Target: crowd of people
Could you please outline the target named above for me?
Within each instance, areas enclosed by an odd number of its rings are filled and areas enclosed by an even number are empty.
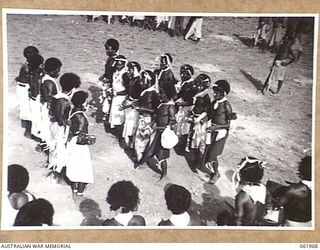
[[[104,122],[107,133],[111,133],[117,137],[120,145],[129,155],[136,170],[145,162],[160,175],[159,179],[163,181],[168,174],[168,160],[170,156],[170,150],[174,149],[181,155],[185,156],[193,171],[206,181],[214,185],[220,176],[218,158],[222,153],[228,137],[231,121],[238,118],[227,98],[231,88],[229,82],[223,79],[212,82],[209,75],[202,73],[197,74],[190,64],[181,64],[179,80],[172,71],[173,58],[169,52],[159,56],[159,66],[154,70],[148,69],[142,70],[138,61],[128,61],[126,57],[119,53],[120,45],[116,39],[110,38],[104,43],[107,57],[104,73],[99,79],[98,85],[101,91],[100,102],[97,106]],[[63,64],[58,58],[52,57],[44,60],[37,47],[27,46],[23,52],[26,62],[22,67],[17,78],[17,92],[21,122],[26,129],[25,135],[37,142],[36,150],[46,152],[48,174],[64,175],[71,187],[74,198],[82,197],[88,184],[94,184],[94,174],[89,146],[95,143],[95,136],[89,133],[86,113],[89,106],[89,94],[80,88],[81,78],[76,73],[66,73],[58,77]],[[233,175],[233,181],[237,192],[234,211],[230,214],[223,213],[218,216],[217,225],[255,226],[260,225],[311,226],[311,157],[306,157],[300,165],[301,182],[287,186],[263,185],[261,181],[264,173],[264,162],[253,157],[246,157],[241,161]],[[12,225],[52,225],[53,208],[49,201],[27,196],[28,175],[24,167],[18,166],[23,175],[10,173],[17,165],[9,165],[8,170],[8,186],[10,209],[17,213]],[[120,212],[112,219],[105,220],[102,225],[107,226],[146,226],[145,217],[135,214],[139,203],[139,189],[130,181],[123,180],[112,185],[106,198],[111,210]],[[172,213],[171,218],[159,220],[159,226],[202,226],[201,219],[188,212],[192,201],[191,193],[184,187],[173,184],[165,189],[165,198],[168,209]],[[12,201],[17,194],[24,197],[23,203]],[[27,220],[38,216],[43,216],[36,222]],[[46,212],[40,213],[35,207]],[[20,180],[26,179],[22,186]],[[197,22],[200,17],[192,21]]]
[[[94,22],[100,19],[100,18],[108,24],[113,24],[117,20],[122,24],[128,24],[133,27],[138,27],[142,29],[167,32],[170,36],[170,37],[181,36],[185,39],[196,43],[200,41],[202,37],[202,30],[203,16],[193,16],[189,17],[181,16],[149,16],[137,15],[133,16],[125,15],[118,16],[112,15],[102,16],[94,15],[90,15],[86,17],[88,22]],[[189,20],[188,21],[185,26],[185,20]]]

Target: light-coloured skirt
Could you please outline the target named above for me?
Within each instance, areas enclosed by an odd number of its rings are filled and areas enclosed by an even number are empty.
[[[126,143],[129,143],[129,137],[133,136],[134,135],[137,128],[137,126],[139,114],[137,110],[133,108],[128,108],[124,110],[125,114],[125,120],[123,130],[123,138],[124,138]]]
[[[150,134],[151,136],[153,130],[151,126],[152,120],[151,115],[142,115],[140,114],[138,119],[138,123],[136,133],[134,139],[134,147],[137,157],[138,160],[141,160],[144,152],[150,140]]]
[[[186,135],[189,133],[191,126],[191,124],[190,123],[186,121],[186,118],[191,111],[192,110],[192,106],[181,106],[178,111],[176,115],[177,125],[177,129],[176,134],[179,136]]]
[[[124,123],[124,111],[119,109],[125,99],[125,96],[121,95],[122,96],[114,96],[112,100],[109,119],[110,127],[113,128],[116,126],[121,125]]]
[[[18,100],[19,112],[19,116],[21,120],[26,120],[30,121],[31,119],[31,115],[29,99],[28,92],[29,86],[28,84],[26,85],[23,83],[21,83],[17,82],[16,92]],[[26,86],[22,86],[21,86],[17,84],[22,84]]]
[[[31,117],[32,125],[31,130],[31,134],[37,137],[40,137],[40,133],[42,124],[41,120],[40,99],[40,95],[37,96],[36,100],[30,99],[30,105]]]
[[[190,131],[191,134],[189,135],[187,145],[189,145],[189,148],[188,147],[187,150],[188,152],[188,149],[198,149],[203,153],[205,149],[206,145],[206,141],[207,133],[206,128],[207,130],[207,122],[204,122],[202,125],[200,122],[196,122],[193,127],[192,131]]]
[[[41,112],[41,123],[40,134],[40,138],[46,142],[49,147],[53,145],[54,143],[52,139],[50,127],[51,127],[52,122],[50,121],[49,110],[47,106],[47,103],[43,103],[45,104],[41,104],[40,108]]]
[[[77,135],[70,140],[67,145],[66,166],[66,175],[70,181],[75,182],[94,183],[94,178],[93,169],[90,151],[88,145],[80,145],[76,144],[77,140]]]
[[[66,144],[68,133],[68,127],[64,126],[59,126],[57,122],[55,122],[51,124],[50,128],[52,140],[52,144],[50,145],[49,158],[49,164],[48,169],[53,168],[56,172],[60,173],[62,169],[62,168],[66,166],[66,156],[67,152],[66,148]]]

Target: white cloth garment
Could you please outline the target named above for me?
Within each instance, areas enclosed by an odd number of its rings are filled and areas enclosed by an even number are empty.
[[[121,224],[125,226],[127,226],[129,222],[133,217],[133,213],[131,212],[127,212],[129,213],[121,213],[117,215],[116,215],[114,219],[120,223]]]
[[[29,98],[28,94],[29,84],[17,82],[16,92],[18,100],[19,112],[19,116],[21,120],[26,120],[30,121],[31,119],[31,114],[30,107]]]
[[[254,203],[258,202],[258,201],[263,204],[265,204],[266,194],[266,187],[262,184],[258,185],[247,185],[243,186],[242,190],[248,194],[252,199]]]
[[[42,120],[41,109],[40,96],[39,94],[35,100],[31,99],[30,98],[30,103],[31,119],[32,123],[31,130],[31,134],[37,137],[40,137],[41,132],[42,128]]]
[[[40,102],[40,121],[41,119],[40,132],[39,137],[46,142],[48,146],[52,145],[53,143],[50,128],[52,123],[50,120],[49,112],[48,108],[48,104],[46,102],[42,104]],[[46,74],[42,79],[42,83],[43,85],[44,81],[51,81],[54,83],[58,94],[60,91],[60,89],[57,82],[57,79],[50,76]]]
[[[193,107],[191,106],[180,106],[178,112],[176,113],[177,127],[177,134],[178,136],[182,135],[186,135],[189,133],[191,125],[191,123],[187,122],[186,119],[189,114],[190,114]]]
[[[53,168],[56,172],[60,173],[62,169],[66,164],[66,144],[68,132],[68,129],[64,126],[59,126],[57,122],[55,122],[51,124],[50,128],[52,141],[52,145],[50,145],[49,158],[49,162],[48,169]]]
[[[183,226],[188,226],[188,225],[190,221],[190,215],[186,212],[183,213],[178,215],[174,214],[171,215],[170,220],[174,226],[185,227]]]
[[[202,35],[202,26],[203,18],[196,18],[191,25],[190,28],[185,36],[185,38],[186,40],[193,36],[196,38],[197,38],[201,39]]]
[[[129,143],[129,137],[133,136],[135,133],[137,126],[139,114],[137,110],[131,107],[128,108],[124,110],[125,116],[125,120],[123,130],[123,138],[125,138],[125,142],[128,143]]]
[[[122,104],[125,99],[125,95],[117,95],[118,91],[119,92],[125,91],[125,88],[123,84],[123,80],[122,78],[123,74],[128,70],[125,66],[122,70],[118,71],[117,71],[113,74],[113,78],[112,87],[114,96],[113,96],[111,104],[110,115],[109,119],[110,127],[113,128],[116,126],[121,125],[124,123],[124,110],[120,110],[120,108]]]
[[[77,136],[74,136],[71,141],[67,143],[66,158],[66,175],[69,179],[69,180],[73,182],[94,183],[94,178],[93,169],[90,151],[88,145],[80,145],[76,144],[77,140]]]

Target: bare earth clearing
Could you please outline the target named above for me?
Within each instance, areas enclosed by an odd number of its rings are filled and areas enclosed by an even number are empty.
[[[268,161],[264,180],[270,179],[282,183],[286,180],[296,181],[297,164],[304,155],[311,153],[312,124],[312,105],[313,39],[311,35],[303,37],[304,52],[299,62],[292,65],[288,71],[284,89],[280,96],[263,96],[258,90],[267,76],[274,55],[269,53],[264,54],[258,53],[257,48],[248,48],[239,38],[251,37],[256,27],[257,18],[208,17],[204,19],[203,30],[203,40],[195,44],[176,37],[172,38],[167,33],[144,30],[115,22],[112,26],[102,22],[87,23],[84,16],[9,15],[8,20],[8,84],[8,93],[5,93],[8,113],[8,128],[4,132],[8,135],[7,155],[9,164],[16,163],[25,166],[29,171],[31,177],[28,189],[38,197],[46,198],[53,203],[55,210],[54,223],[64,227],[75,227],[80,225],[84,218],[79,209],[80,199],[76,203],[72,200],[70,186],[46,177],[47,171],[43,166],[45,162],[45,155],[34,151],[36,143],[24,137],[17,111],[14,79],[17,75],[23,61],[22,50],[30,44],[37,46],[44,58],[57,57],[63,62],[62,73],[71,72],[79,74],[83,83],[81,88],[90,90],[94,97],[97,79],[103,72],[105,60],[104,43],[107,38],[115,37],[120,43],[120,54],[124,55],[130,60],[136,60],[145,68],[155,67],[156,57],[165,52],[171,53],[174,59],[173,69],[177,78],[179,68],[184,62],[193,65],[197,74],[204,72],[209,74],[213,81],[226,78],[231,84],[230,102],[238,116],[237,120],[232,122],[232,129],[223,154],[220,158],[222,176],[215,185],[207,184],[191,171],[183,157],[176,155],[172,149],[169,161],[168,178],[158,183],[159,175],[146,166],[137,170],[133,169],[133,164],[120,147],[114,137],[105,133],[103,123],[96,123],[95,117],[90,116],[89,132],[97,136],[97,142],[90,147],[95,171],[95,183],[86,190],[85,197],[96,201],[102,211],[102,219],[112,216],[105,201],[106,194],[110,186],[118,180],[130,180],[139,187],[141,200],[138,213],[144,216],[148,226],[156,226],[159,221],[169,215],[165,204],[163,188],[168,183],[174,183],[185,186],[192,192],[193,201],[191,210],[196,211],[207,225],[215,225],[216,215],[226,207],[225,201],[232,205],[235,192],[232,186],[231,177],[236,166],[242,157],[249,155]],[[95,111],[89,110],[90,115]]]

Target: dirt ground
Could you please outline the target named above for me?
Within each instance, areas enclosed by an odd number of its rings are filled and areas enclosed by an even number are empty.
[[[282,183],[286,181],[297,181],[297,164],[304,155],[311,154],[312,138],[313,35],[303,35],[304,52],[300,60],[289,67],[283,92],[279,96],[262,95],[259,91],[268,74],[274,55],[270,53],[258,53],[258,49],[246,46],[246,38],[253,36],[257,23],[257,18],[213,17],[204,18],[203,27],[203,39],[197,44],[184,40],[180,37],[171,38],[167,33],[143,30],[116,22],[109,25],[102,21],[89,23],[84,16],[25,15],[9,15],[7,20],[8,72],[8,91],[5,95],[7,126],[4,131],[7,153],[4,157],[8,164],[21,164],[29,170],[30,182],[28,189],[38,197],[46,198],[52,202],[55,210],[54,223],[62,227],[75,227],[88,223],[85,218],[89,214],[78,211],[81,200],[73,201],[70,187],[64,182],[59,183],[54,179],[46,177],[45,155],[35,151],[36,142],[24,137],[18,114],[14,81],[24,60],[22,52],[25,47],[31,44],[37,46],[44,58],[57,57],[63,62],[62,73],[71,72],[79,74],[82,80],[82,88],[90,91],[94,99],[97,89],[97,79],[103,72],[105,60],[104,42],[111,37],[118,39],[120,43],[120,53],[129,59],[138,61],[144,69],[154,68],[156,64],[156,57],[165,52],[171,53],[173,57],[173,69],[177,79],[179,67],[185,63],[193,65],[197,75],[201,72],[209,74],[213,81],[226,78],[231,84],[230,102],[238,117],[231,125],[231,133],[220,161],[222,175],[215,185],[206,184],[189,168],[184,157],[177,155],[172,149],[169,161],[168,177],[159,182],[159,175],[146,166],[135,170],[131,161],[119,146],[116,139],[104,131],[103,123],[97,123],[94,114],[95,110],[89,110],[90,133],[96,135],[98,141],[90,147],[94,167],[95,183],[87,187],[84,199],[91,199],[87,208],[91,216],[96,216],[97,226],[100,221],[112,216],[105,199],[109,186],[120,180],[131,180],[140,190],[140,205],[137,212],[145,217],[148,226],[156,226],[161,219],[169,217],[164,198],[164,188],[167,183],[174,183],[185,186],[192,192],[192,203],[191,210],[197,213],[208,226],[214,226],[217,214],[228,207],[225,202],[233,206],[235,193],[230,179],[240,159],[248,155],[267,161],[264,181],[269,179]],[[98,210],[92,209],[96,203],[101,211],[101,218]]]

